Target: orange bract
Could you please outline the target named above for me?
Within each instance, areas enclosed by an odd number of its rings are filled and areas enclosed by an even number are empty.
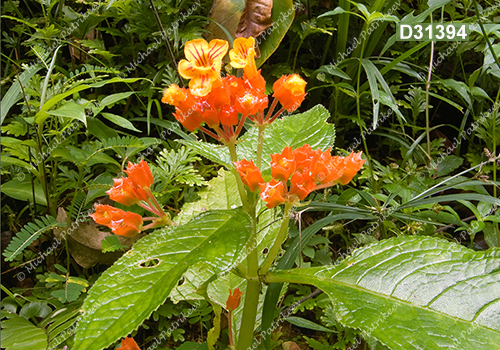
[[[154,180],[153,176],[149,167],[146,161],[142,160],[138,164],[134,164],[130,162],[128,163],[127,170],[125,171],[134,185],[144,190],[149,189],[152,184],[153,184]]]
[[[366,160],[361,159],[362,152],[357,153],[351,152],[351,154],[344,159],[345,170],[339,180],[342,185],[349,183],[357,172],[359,171]]]
[[[249,187],[252,192],[259,188],[259,184],[264,182],[260,170],[254,165],[253,160],[249,161],[245,160],[245,159],[237,162],[233,162],[244,184]]]
[[[132,337],[128,337],[121,340],[121,347],[120,347],[115,350],[140,350],[140,349],[138,345]]]
[[[291,180],[291,185],[289,193],[291,195],[297,195],[300,200],[302,200],[311,192],[316,188],[316,184],[312,176],[307,172],[301,173],[297,172],[292,175]]]
[[[294,156],[292,151],[292,147],[286,147],[281,154],[271,154],[271,173],[274,178],[283,181],[287,181],[290,176],[295,172],[296,168],[296,164]]]
[[[111,221],[120,220],[123,212],[123,210],[107,205],[95,204],[95,213],[91,214],[90,215],[96,223],[103,225],[110,225]]]
[[[283,76],[274,83],[273,86],[274,93],[273,96],[279,100],[283,107],[291,113],[299,107],[305,97],[305,88],[306,82],[297,74]]]
[[[211,91],[212,85],[215,81],[220,79],[220,72],[223,58],[227,52],[228,48],[228,42],[223,40],[215,39],[208,43],[203,39],[198,39],[187,42],[184,48],[184,52],[187,59],[179,61],[178,70],[181,76],[187,79],[191,79],[189,85],[192,94],[196,96],[205,96]]]
[[[113,179],[114,183],[112,188],[106,192],[109,196],[111,200],[129,206],[138,203],[145,194],[147,200],[147,194],[141,189],[135,188],[132,182],[129,178],[121,178],[119,179]]]
[[[240,304],[240,300],[242,295],[244,294],[238,289],[240,288],[236,288],[233,293],[231,289],[229,289],[229,296],[226,302],[226,308],[228,311],[232,311],[236,309]]]
[[[132,237],[139,233],[142,229],[143,220],[141,216],[138,214],[130,212],[123,212],[121,220],[112,221],[109,226],[114,234],[128,237]]]
[[[260,184],[261,191],[260,195],[263,200],[268,204],[265,205],[269,208],[273,208],[280,204],[285,203],[285,198],[283,197],[284,193],[284,186],[282,182],[273,179],[269,182]]]
[[[95,204],[95,213],[90,215],[96,223],[109,227],[115,234],[129,237],[133,237],[142,230],[143,218],[138,214],[124,211],[120,209],[107,205]]]

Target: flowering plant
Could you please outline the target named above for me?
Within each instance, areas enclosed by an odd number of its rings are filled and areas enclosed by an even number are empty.
[[[157,230],[142,239],[102,277],[90,291],[85,310],[89,310],[97,296],[125,293],[129,297],[116,299],[125,304],[103,316],[102,308],[94,309],[80,321],[75,349],[83,349],[91,343],[103,348],[120,337],[125,337],[145,319],[166,297],[189,293],[196,295],[206,283],[225,285],[224,275],[231,272],[239,282],[237,289],[230,284],[220,290],[229,290],[229,294],[214,294],[207,289],[208,297],[229,312],[229,344],[237,349],[246,349],[252,346],[256,324],[260,292],[286,237],[292,208],[302,206],[311,192],[333,186],[348,184],[365,162],[359,153],[352,153],[347,156],[335,156],[330,153],[334,137],[334,126],[325,123],[328,114],[319,106],[301,115],[284,115],[295,112],[304,100],[306,82],[297,74],[283,76],[273,83],[273,95],[266,95],[266,83],[255,63],[255,39],[251,38],[236,38],[230,51],[226,41],[196,39],[185,44],[185,59],[180,61],[178,69],[182,77],[190,80],[188,89],[173,84],[164,91],[162,101],[175,107],[174,117],[189,131],[202,132],[221,144],[223,149],[202,141],[184,142],[209,158],[226,166],[232,173],[232,177],[222,172],[221,177],[213,180],[210,193],[224,196],[224,200],[210,201],[209,193],[198,206],[186,208],[172,221],[157,202],[150,188],[154,180],[147,163],[129,164],[126,170],[128,177],[113,180],[115,185],[107,192],[112,200],[125,205],[136,204],[158,216],[147,218],[106,205],[97,205],[93,217],[96,222],[110,227],[115,234],[131,236],[153,227],[168,226],[166,230]],[[195,290],[186,291],[183,286],[174,287],[189,267],[199,275]],[[229,50],[231,67],[244,70],[241,78],[233,75],[221,76],[222,59]],[[90,318],[110,320],[103,324],[105,335],[91,334],[90,329],[100,326]],[[273,211],[283,204],[280,222],[273,222]],[[126,291],[127,280],[136,285],[133,295]],[[121,347],[137,346],[127,337]],[[265,255],[258,256],[263,247],[270,247]],[[147,305],[140,310],[132,305]],[[153,221],[148,225],[142,225],[145,220]],[[234,185],[236,194],[228,188]],[[137,284],[145,289],[138,292]],[[116,276],[122,280],[115,284]],[[241,137],[244,128],[249,130]],[[218,187],[224,182],[225,188]]]

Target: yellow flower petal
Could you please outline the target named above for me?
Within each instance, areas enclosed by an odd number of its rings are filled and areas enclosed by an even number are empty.
[[[180,60],[178,69],[181,76],[187,79],[191,79],[189,84],[192,95],[204,96],[210,92],[212,88],[212,84],[215,80],[220,79],[221,62],[228,49],[228,45],[227,41],[215,39],[208,43],[203,39],[196,39],[186,43],[184,50],[185,52],[186,60]]]

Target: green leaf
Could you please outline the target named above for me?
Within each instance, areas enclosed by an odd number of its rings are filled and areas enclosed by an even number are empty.
[[[468,105],[471,109],[472,107],[472,101],[469,92],[468,86],[462,81],[457,81],[453,79],[445,79],[441,80],[441,84],[442,83],[444,87],[450,88],[454,90]]]
[[[68,281],[63,285],[63,289],[52,291],[51,295],[57,298],[63,303],[76,301],[85,288],[86,287],[78,283],[72,283]]]
[[[360,329],[366,335],[370,335],[394,350],[420,349],[467,349],[486,350],[500,348],[500,249],[478,252],[472,251],[460,245],[436,238],[416,236],[402,236],[366,246],[355,251],[352,256],[338,265],[322,267],[269,272],[271,281],[313,284],[327,293],[333,301],[337,319],[345,326]]]
[[[78,92],[91,88],[98,88],[103,86],[107,84],[118,82],[128,83],[132,83],[138,80],[148,80],[143,78],[118,78],[116,77],[111,79],[98,82],[90,84],[83,84],[75,87],[63,93],[56,95],[49,100],[44,103],[39,112],[35,115],[35,119],[36,123],[42,123],[50,114],[46,111],[48,111],[55,105],[66,97]]]
[[[262,171],[265,172],[270,170],[270,154],[281,153],[284,148],[290,146],[295,149],[308,143],[313,149],[320,148],[323,150],[333,146],[335,138],[335,126],[326,122],[330,115],[328,111],[320,104],[303,113],[291,115],[275,121],[266,129],[264,136]],[[229,153],[226,147],[218,146],[209,143],[181,140],[179,142],[188,145],[203,156],[228,168],[233,167]],[[240,159],[256,159],[256,149],[258,141],[258,132],[257,128],[253,127],[241,137],[242,141],[237,145],[237,152]]]
[[[256,41],[259,45],[260,53],[260,57],[256,59],[256,64],[259,68],[271,55],[278,47],[292,23],[295,16],[295,10],[293,0],[282,0],[280,1],[274,1],[271,16],[274,25],[271,27],[256,38]],[[267,34],[269,30],[271,34]]]
[[[106,236],[101,242],[102,253],[112,252],[123,248],[127,248],[127,246],[125,245],[121,245],[120,241],[116,235]]]
[[[112,107],[116,102],[120,101],[129,97],[135,93],[135,91],[128,91],[130,92],[125,92],[113,94],[105,97],[100,101],[100,107]]]
[[[24,180],[21,181],[17,179],[14,179],[5,183],[1,187],[1,192],[5,194],[10,197],[23,201],[27,201],[32,202],[33,200],[32,186],[31,183],[30,178],[26,176]],[[44,193],[43,188],[39,182],[36,180],[34,185],[35,191],[35,198],[37,203],[45,206],[47,205],[46,198]]]
[[[89,291],[87,299],[83,307],[84,313],[77,326],[74,350],[91,349],[103,349],[118,339],[125,336],[135,329],[161,305],[187,269],[200,262],[209,263],[216,275],[230,268],[247,242],[251,229],[250,217],[239,207],[238,209],[203,213],[186,224],[169,229],[158,230],[141,239],[111,267],[105,272]]]
[[[11,261],[43,233],[54,228],[58,226],[63,226],[64,225],[51,216],[47,215],[46,217],[42,217],[41,220],[37,219],[36,218],[35,223],[29,223],[24,226],[16,235],[11,241],[3,253],[7,261]]]
[[[290,316],[286,318],[286,321],[298,327],[314,330],[323,332],[336,333],[336,331],[328,329],[328,328],[322,326],[311,321],[300,317],[294,316]]]
[[[189,342],[185,342],[180,346],[175,348],[175,350],[209,350],[207,343],[204,343],[200,344],[195,342],[191,342],[187,341]]]
[[[462,165],[463,161],[462,157],[455,156],[453,155],[449,155],[439,159],[440,162],[437,165],[437,169],[438,171],[437,176],[442,176],[447,175]],[[431,166],[431,171],[435,170]]]
[[[31,66],[19,75],[19,80],[16,79],[9,89],[2,98],[0,112],[0,125],[2,124],[7,114],[12,106],[24,97],[21,90],[21,85],[26,86],[28,82],[34,74],[36,74],[39,70],[43,68],[43,64],[37,64],[32,66]]]
[[[82,121],[86,126],[86,116],[85,109],[83,106],[72,101],[69,101],[61,106],[61,107],[55,110],[47,111],[48,114],[57,116],[61,117],[65,117]]]
[[[2,333],[2,348],[9,350],[46,350],[47,346],[47,336],[43,329],[37,327],[23,317],[13,314],[9,316],[9,319],[1,321]]]
[[[104,113],[101,113],[104,117],[113,123],[123,128],[134,131],[138,132],[142,131],[136,128],[135,128],[133,124],[128,120],[120,116],[111,113],[107,113],[103,112]]]

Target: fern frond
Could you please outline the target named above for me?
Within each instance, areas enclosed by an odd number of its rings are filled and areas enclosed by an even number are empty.
[[[115,137],[107,139],[100,141],[94,141],[92,145],[94,152],[86,159],[88,160],[96,154],[103,151],[111,149],[124,148],[140,148],[144,146],[143,141],[137,137],[129,136],[123,137]]]
[[[37,219],[36,218],[35,223],[29,223],[24,226],[16,235],[5,250],[3,254],[6,258],[6,261],[11,261],[43,233],[54,228],[58,226],[64,226],[64,224],[57,221],[54,217],[47,215],[46,217],[42,217],[41,220]]]
[[[85,203],[86,195],[84,192],[80,191],[73,200],[74,204],[73,205],[72,211],[70,214],[74,222],[75,221],[79,218],[79,217],[81,213],[85,208]],[[70,206],[68,209],[67,207],[67,211],[68,213],[71,208]]]
[[[117,75],[120,73],[118,70],[105,68],[106,67],[99,67],[88,64],[84,64],[81,68],[69,73],[69,78],[64,82],[63,87],[63,91],[68,90],[82,84],[88,84],[96,82],[103,78],[109,77],[109,74]],[[89,75],[89,78],[83,79],[83,75]]]
[[[158,167],[153,167],[153,175],[161,179],[160,183],[161,188],[156,189],[160,192],[165,191],[169,184],[174,183],[186,184],[190,186],[198,185],[199,186],[204,185],[204,180],[194,168],[192,164],[200,160],[200,159],[192,150],[182,147],[177,150],[164,150],[160,152],[157,161]]]

